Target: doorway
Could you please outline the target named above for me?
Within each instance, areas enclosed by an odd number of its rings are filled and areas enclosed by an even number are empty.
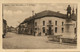
[[[48,30],[48,35],[52,35],[52,31],[53,31],[51,27],[49,27]]]

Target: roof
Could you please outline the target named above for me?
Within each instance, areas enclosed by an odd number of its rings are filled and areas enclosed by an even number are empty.
[[[48,10],[46,10],[41,12],[40,12],[36,14],[33,16],[31,16],[23,21],[22,23],[24,23],[34,19],[40,19],[38,18],[49,17],[47,16],[51,17],[49,16],[56,17],[66,19],[67,19],[67,15],[65,14],[63,14],[61,13]],[[77,20],[77,16],[76,15],[72,15],[72,20],[76,20],[75,21]]]

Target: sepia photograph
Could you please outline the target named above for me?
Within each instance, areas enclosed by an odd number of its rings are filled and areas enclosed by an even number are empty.
[[[77,49],[77,18],[78,4],[76,3],[3,3],[2,6],[2,27],[3,31],[2,38],[2,48],[5,49]]]

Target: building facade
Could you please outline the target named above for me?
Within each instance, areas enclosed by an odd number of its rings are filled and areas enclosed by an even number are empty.
[[[58,35],[62,35],[66,33],[66,31],[65,31],[67,27],[65,27],[66,21],[65,19],[54,17],[46,17],[38,19],[37,18],[34,22],[35,24],[34,27],[35,25],[35,30],[34,31],[36,32],[35,35],[39,35],[40,32],[42,36],[47,35],[52,35],[50,34]],[[76,22],[74,21],[70,22],[75,25],[72,25],[72,27],[69,27],[72,29],[69,29],[73,31],[71,33],[75,34]]]
[[[68,37],[72,36],[76,36],[77,32],[76,34],[77,24],[77,12],[75,15],[73,11],[70,15],[70,18],[67,17],[67,14],[63,14],[61,13],[48,10],[44,10],[46,11],[43,11],[32,16],[26,19],[19,25],[18,30],[19,33],[30,35],[39,36],[54,35],[63,35],[65,37],[64,35],[68,35]]]

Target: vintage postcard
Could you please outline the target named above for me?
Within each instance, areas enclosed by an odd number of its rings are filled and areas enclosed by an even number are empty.
[[[1,15],[2,13],[0,20],[1,24],[0,22],[1,27],[0,25],[1,31],[1,51],[4,52],[15,52],[20,51],[18,52],[22,51],[24,52],[37,51],[42,51],[49,52],[47,51],[60,52],[79,52],[80,44],[79,46],[80,41],[78,40],[80,40],[79,35],[80,37],[79,32],[79,12],[80,8],[79,7],[80,5],[78,0],[77,1],[75,0],[62,0],[61,2],[58,0],[50,0],[52,1],[47,0],[41,1],[42,0],[38,1],[34,0],[33,2],[33,0],[21,1],[22,0],[18,1],[11,1],[7,0],[7,1],[2,0],[0,5],[1,9]]]

